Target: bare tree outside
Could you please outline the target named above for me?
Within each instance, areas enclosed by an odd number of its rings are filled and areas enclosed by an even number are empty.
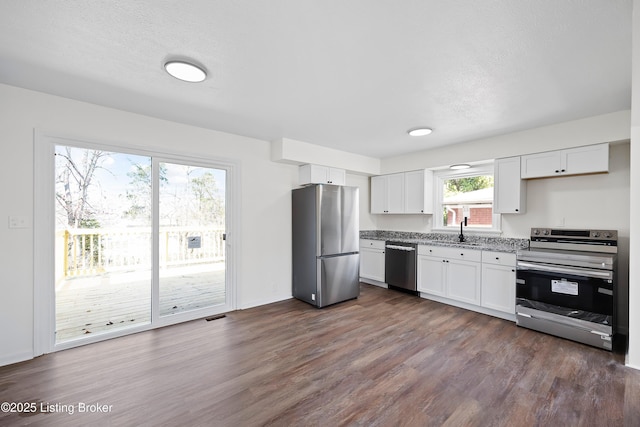
[[[56,192],[56,199],[66,218],[66,224],[71,227],[78,228],[93,228],[97,227],[95,220],[95,208],[89,200],[89,189],[94,184],[94,176],[97,170],[102,168],[102,164],[108,153],[98,150],[82,150],[80,156],[74,156],[73,147],[60,147],[63,149],[56,152],[58,176],[56,178],[56,184],[61,184]]]

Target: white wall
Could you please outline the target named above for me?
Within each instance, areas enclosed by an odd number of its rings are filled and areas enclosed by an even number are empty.
[[[299,165],[310,163],[344,169],[350,172],[367,175],[376,175],[380,174],[380,159],[342,151],[330,148],[285,138],[282,138],[272,142],[271,160],[275,161]]]
[[[640,216],[640,0],[634,0],[632,22],[633,33],[632,48],[632,106],[631,129],[631,169],[630,178],[631,182],[630,197],[630,217],[634,219],[630,226],[630,238],[629,307],[640,308],[640,224],[638,220]],[[629,322],[630,326],[629,337],[629,344],[627,364],[640,370],[640,309],[630,310]]]
[[[367,176],[355,174],[347,174],[346,183],[347,186],[354,186],[359,188],[360,202],[359,206],[360,214],[359,222],[360,230],[373,230],[377,229],[374,219],[375,216],[370,214],[370,200],[369,177]]]
[[[290,191],[297,184],[297,167],[270,161],[271,148],[268,142],[170,122],[0,84],[0,139],[4,160],[0,175],[3,198],[0,207],[0,319],[0,365],[30,358],[33,353],[33,294],[34,246],[39,240],[33,236],[34,169],[33,134],[36,128],[55,134],[120,145],[127,144],[161,152],[190,154],[213,158],[236,159],[240,164],[240,239],[238,249],[237,288],[237,307],[243,308],[289,298],[291,294],[291,222]],[[8,216],[27,216],[30,227],[23,229],[8,229]]]

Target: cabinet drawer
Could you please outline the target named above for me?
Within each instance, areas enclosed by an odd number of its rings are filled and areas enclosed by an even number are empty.
[[[418,254],[421,255],[441,257],[443,258],[463,260],[475,262],[481,262],[481,251],[472,249],[438,246],[434,246],[418,245]]]
[[[381,240],[377,240],[361,239],[360,242],[360,247],[362,248],[379,249],[384,249],[385,247],[385,241]]]
[[[486,251],[482,251],[482,263],[506,266],[511,267],[515,267],[516,263],[516,255],[513,253],[498,252]]]
[[[441,256],[439,250],[443,248],[441,247],[434,246],[418,245],[418,246],[418,255],[433,256]]]

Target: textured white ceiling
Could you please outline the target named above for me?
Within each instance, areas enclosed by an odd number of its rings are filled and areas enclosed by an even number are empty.
[[[266,140],[288,138],[376,157],[385,157],[631,108],[631,22],[632,0],[348,0],[108,0],[4,0],[0,2],[0,82],[185,123]],[[164,73],[162,63],[173,56],[192,58],[207,66],[209,78],[199,85],[181,82]],[[425,124],[435,130],[429,137],[410,138],[405,130]]]

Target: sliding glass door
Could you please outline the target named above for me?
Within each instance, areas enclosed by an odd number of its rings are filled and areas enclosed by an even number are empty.
[[[68,146],[55,146],[55,159],[55,331],[57,343],[151,323],[152,271],[152,246],[150,157]],[[148,175],[147,179],[141,178],[144,174]]]
[[[166,316],[202,308],[224,305],[226,300],[225,259],[225,210],[226,170],[198,166],[191,164],[181,164],[166,162],[158,162],[159,183],[159,316]]]
[[[206,316],[229,310],[226,245],[228,182],[226,168],[176,157],[169,160],[156,156],[133,154],[73,145],[55,144],[53,150],[55,155],[54,178],[55,182],[54,209],[55,213],[53,279],[54,292],[55,344],[66,347],[164,325]]]

